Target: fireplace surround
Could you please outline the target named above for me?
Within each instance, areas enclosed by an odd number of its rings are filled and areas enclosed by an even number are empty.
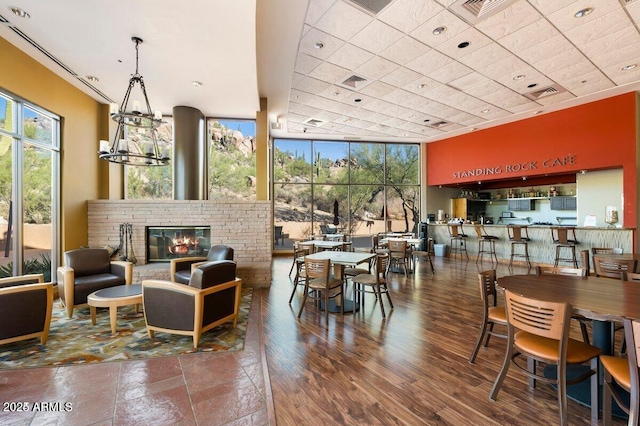
[[[184,257],[189,257],[198,256],[203,257],[207,255],[211,245],[211,226],[146,226],[146,257],[148,263],[159,262],[168,262],[172,259]]]

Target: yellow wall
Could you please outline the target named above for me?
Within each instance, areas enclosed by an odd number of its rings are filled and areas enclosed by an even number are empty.
[[[54,74],[39,63],[0,37],[0,58],[2,58],[2,71],[0,75],[0,88],[56,114],[61,117],[61,244],[62,251],[77,248],[88,243],[87,218],[87,200],[107,197],[106,186],[100,183],[100,173],[108,175],[108,164],[98,164],[97,148],[99,139],[108,139],[107,113],[104,106]]]

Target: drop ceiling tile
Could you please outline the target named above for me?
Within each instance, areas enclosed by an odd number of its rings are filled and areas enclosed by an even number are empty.
[[[502,77],[502,76],[511,74],[517,72],[522,69],[528,68],[528,64],[522,60],[514,56],[510,56],[506,58],[498,61],[486,67],[478,69],[478,71],[483,74],[493,79],[497,79]]]
[[[640,62],[636,60],[637,65],[634,69],[627,71],[623,71],[622,67],[627,64],[613,64],[610,66],[602,69],[603,73],[613,81],[616,85],[620,85],[640,81]]]
[[[384,112],[387,115],[405,120],[409,120],[412,115],[415,115],[415,113],[412,109],[404,107],[400,105],[394,105]]]
[[[300,52],[297,56],[294,71],[301,74],[307,75],[314,69],[319,66],[322,62],[321,60],[310,56]]]
[[[380,79],[381,81],[397,87],[401,87],[414,81],[422,76],[418,73],[403,67],[400,68],[398,68]]]
[[[554,80],[563,86],[567,88],[566,83],[569,82],[581,81],[587,78],[587,76],[592,75],[592,78],[595,77],[596,73],[603,77],[604,77],[590,61],[581,61],[576,63],[571,63],[567,67],[551,71],[547,74],[549,78]]]
[[[431,50],[405,65],[407,68],[425,75],[437,69],[448,65],[454,62],[455,60],[435,50]]]
[[[487,119],[487,115],[495,112],[501,109],[496,106],[488,103],[487,102],[476,99],[476,103],[467,107],[468,112],[485,120]]]
[[[601,71],[592,66],[592,70],[588,72],[577,72],[572,74],[568,71],[564,74],[565,78],[555,78],[557,82],[570,91],[575,92],[574,90],[584,88],[582,87],[598,84],[608,80],[612,87],[614,86]],[[565,73],[565,69],[560,71],[561,72]]]
[[[592,84],[587,83],[590,81],[588,79],[586,84],[580,86],[572,88],[571,92],[578,96],[585,96],[615,87],[615,84],[605,77],[605,78],[597,80],[593,80]]]
[[[405,36],[379,54],[381,56],[400,65],[404,65],[409,62],[429,51],[431,48],[420,42],[408,36]]]
[[[375,114],[374,112],[366,109],[356,107],[351,110],[349,114],[350,116],[360,120],[368,120],[371,116]]]
[[[498,110],[486,114],[484,117],[489,121],[504,118],[513,115],[511,112],[504,110],[500,109],[496,109]]]
[[[408,33],[423,23],[430,19],[443,10],[443,7],[437,3],[432,1],[416,0],[397,0],[390,5],[377,15],[378,19],[403,32]]]
[[[394,105],[390,103],[379,99],[377,99],[372,102],[369,103],[362,106],[362,108],[373,111],[373,112],[378,113],[383,113]]]
[[[310,93],[295,89],[296,85],[290,92],[290,101],[298,103],[304,104],[314,97],[314,95]]]
[[[466,119],[460,122],[461,125],[466,126],[473,126],[481,124],[486,122],[486,120],[476,116],[472,116],[468,119]]]
[[[492,41],[491,43],[469,54],[459,58],[459,61],[469,67],[475,69],[483,68],[499,61],[513,55],[500,45]]]
[[[601,37],[586,44],[578,45],[579,48],[589,57],[596,57],[604,53],[623,48],[630,45],[634,45],[640,42],[640,35],[636,29],[631,26],[612,34]],[[637,52],[631,57],[636,57],[638,56]]]
[[[607,36],[629,28],[634,28],[633,24],[622,9],[618,9],[608,14],[601,16],[582,25],[566,32],[566,36],[575,44],[580,47]]]
[[[299,90],[313,94],[316,94],[328,88],[330,85],[329,83],[322,81],[310,77],[306,77],[300,81],[294,88]]]
[[[412,93],[405,91],[401,89],[396,89],[382,97],[382,99],[388,102],[396,104],[402,104],[410,99],[414,96]],[[388,109],[385,113],[389,113]]]
[[[327,109],[327,110],[338,114],[345,115],[351,114],[353,113],[353,109],[357,108],[356,107],[340,102],[333,102]]]
[[[560,9],[568,3],[555,0],[527,0],[531,5],[543,14],[549,14],[554,12]]]
[[[341,102],[346,104],[351,105],[362,108],[366,107],[366,105],[373,102],[377,100],[376,98],[362,94],[362,93],[355,92],[343,99]]]
[[[487,96],[489,96],[494,93],[504,90],[505,87],[494,81],[490,80],[480,84],[472,87],[467,90],[467,93],[475,97],[485,100]],[[486,101],[490,103],[492,102]]]
[[[392,72],[400,67],[400,66],[392,62],[378,56],[374,56],[373,58],[362,65],[355,70],[357,74],[358,73],[371,78],[377,80]]]
[[[321,110],[316,108],[311,107],[307,105],[296,104],[296,106],[292,108],[288,109],[290,113],[294,113],[303,116],[312,117],[321,112]]]
[[[578,0],[554,12],[547,15],[547,17],[552,24],[562,32],[566,32],[581,25],[585,25],[590,22],[597,19],[622,7],[617,0],[600,0],[594,3],[593,0]],[[591,6],[594,10],[589,14],[581,18],[576,18],[574,13]]]
[[[335,101],[339,101],[350,95],[354,92],[343,87],[331,85],[321,92],[318,93],[318,95]]]
[[[360,93],[377,98],[381,98],[391,92],[397,89],[395,87],[387,84],[380,81],[375,81],[360,90]]]
[[[327,59],[328,62],[348,69],[353,70],[362,65],[374,57],[373,54],[349,43],[346,43],[338,49]]]
[[[435,16],[411,32],[410,35],[415,38],[431,47],[435,47],[446,42],[471,27],[468,24],[447,10],[443,10]],[[433,34],[433,30],[439,27],[445,27],[446,31],[438,35]]]
[[[377,54],[379,53],[403,37],[403,33],[380,21],[373,21],[366,27],[351,39],[351,43],[368,51]]]
[[[459,90],[465,91],[469,88],[478,84],[484,83],[489,80],[486,76],[476,72],[472,72],[461,77],[451,81],[448,84],[453,87],[457,88]]]
[[[376,113],[367,119],[370,121],[376,124],[376,125],[382,122],[386,121],[390,119],[390,116],[380,113]]]
[[[292,83],[291,86],[293,87],[305,77],[304,75],[297,73],[294,72],[292,79]]]
[[[343,40],[348,41],[372,22],[374,18],[370,15],[343,1],[338,1],[332,5],[329,9],[316,23],[315,27],[324,32],[330,34]]]
[[[349,73],[349,70],[332,64],[328,62],[324,62],[315,68],[309,75],[310,77],[333,84],[341,82],[343,77]]]
[[[425,92],[439,86],[443,84],[428,77],[421,77],[416,80],[409,83],[403,86],[402,89],[413,93],[417,95],[423,96]]]
[[[532,47],[541,43],[546,40],[561,35],[546,19],[538,19],[531,24],[500,39],[498,42],[508,50],[517,54],[521,51]]]
[[[331,121],[338,119],[341,115],[339,114],[330,112],[325,110],[325,111],[320,112],[313,115],[313,117],[318,119],[330,122]]]
[[[588,60],[578,49],[572,46],[570,48],[554,56],[539,61],[535,63],[535,67],[542,73],[547,74],[557,70],[566,68],[572,64],[577,64],[583,62],[588,62]]]
[[[302,36],[306,35],[311,29],[312,27],[306,24],[304,26],[303,24]]]
[[[334,103],[337,103],[334,101],[323,97],[317,96],[312,97],[314,98],[309,99],[306,103],[306,105],[321,109],[326,109],[331,111],[331,108]]]
[[[541,18],[541,15],[530,4],[525,1],[518,1],[509,7],[495,14],[476,24],[475,27],[491,38],[497,40],[518,30],[528,25]]]
[[[299,52],[324,60],[331,56],[334,52],[344,44],[344,41],[316,29],[312,28],[308,33],[304,35],[300,42]],[[317,42],[321,42],[324,46],[320,49],[314,47]]]
[[[538,62],[558,55],[575,47],[563,36],[559,35],[545,40],[538,44],[518,52],[518,56],[530,64],[535,67]]]
[[[472,72],[472,69],[464,65],[459,62],[453,62],[453,63],[435,70],[427,74],[427,76],[442,83],[447,83],[451,81],[467,75]]]
[[[287,119],[287,123],[289,128],[291,123],[301,123],[308,119],[310,117],[308,116],[295,113],[289,113]]]
[[[424,95],[426,97],[433,100],[436,100],[444,104],[449,105],[449,98],[453,97],[460,93],[459,91],[451,87],[444,85],[435,88],[427,91]]]
[[[312,27],[337,0],[314,0],[309,2],[305,23]]]
[[[470,28],[466,30],[445,42],[434,47],[439,51],[455,59],[457,59],[470,54],[491,43],[492,40],[474,28]],[[467,42],[471,43],[467,47],[463,48],[458,47],[462,42]]]
[[[636,1],[626,6],[627,11],[633,20],[635,21],[636,25],[640,24],[640,2]]]

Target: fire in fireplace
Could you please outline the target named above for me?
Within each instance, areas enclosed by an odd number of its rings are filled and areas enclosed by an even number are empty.
[[[211,233],[210,226],[166,226],[160,227],[148,226],[146,229],[146,242],[147,262],[167,262],[175,258],[197,256],[206,256],[210,248],[211,243],[210,238]]]

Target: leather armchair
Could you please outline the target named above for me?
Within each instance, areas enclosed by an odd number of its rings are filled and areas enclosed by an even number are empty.
[[[203,263],[196,267],[188,285],[159,280],[142,280],[142,288],[144,312],[149,337],[153,339],[155,331],[192,336],[194,348],[197,348],[202,333],[233,319],[233,327],[237,325],[241,293],[242,280],[236,277],[236,263],[228,260],[222,260]]]
[[[74,307],[87,306],[87,296],[98,290],[119,285],[132,284],[133,263],[124,261],[111,261],[107,250],[100,248],[93,249],[89,248],[68,251],[64,253],[65,265],[57,269],[58,286],[61,300],[67,309],[68,318],[72,317]]]
[[[207,262],[221,260],[234,260],[234,249],[225,245],[215,245],[210,248],[207,257],[184,257],[170,260],[170,281],[183,284],[188,284],[191,278],[192,273],[198,265]]]
[[[52,312],[53,300],[53,283],[44,283],[44,278],[42,274],[32,274],[15,277],[4,278],[0,279],[0,344],[35,338],[39,338],[42,345],[46,343],[48,336]]]

